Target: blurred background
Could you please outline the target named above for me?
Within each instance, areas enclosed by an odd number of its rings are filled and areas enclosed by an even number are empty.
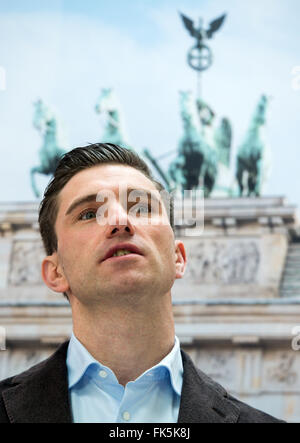
[[[299,65],[299,26],[300,4],[295,0],[277,0],[251,1],[225,0],[178,1],[138,0],[106,2],[88,0],[84,2],[79,0],[50,1],[16,0],[9,2],[2,0],[0,4],[0,29],[1,45],[0,64],[6,71],[6,89],[1,91],[0,109],[1,117],[1,152],[5,157],[0,166],[0,176],[6,185],[0,188],[0,201],[27,201],[33,198],[28,171],[39,162],[38,153],[41,143],[40,135],[32,126],[34,108],[32,104],[40,98],[56,112],[61,121],[64,146],[70,148],[101,140],[102,132],[101,122],[94,108],[102,88],[114,88],[121,104],[128,138],[138,152],[147,145],[155,154],[174,150],[181,132],[178,98],[178,90],[196,90],[196,74],[186,64],[186,54],[194,42],[182,26],[178,10],[197,21],[202,16],[206,23],[224,13],[228,14],[226,22],[210,43],[214,54],[214,63],[210,70],[203,74],[203,96],[220,116],[228,116],[233,124],[234,150],[241,141],[258,98],[263,93],[273,97],[268,120],[268,137],[272,150],[273,160],[272,173],[266,190],[268,194],[283,194],[299,206],[297,155],[298,151],[299,91],[295,90],[296,82],[292,70]]]
[[[122,133],[127,144],[143,155],[146,147],[165,172],[176,157],[183,132],[181,91],[189,91],[195,99],[199,96],[199,74],[187,64],[187,56],[195,41],[185,28],[180,13],[193,20],[196,27],[201,17],[204,30],[215,19],[227,14],[221,27],[207,44],[213,53],[213,63],[201,76],[201,97],[214,112],[217,120],[226,117],[230,123],[231,134],[229,176],[230,193],[212,193],[205,200],[203,236],[187,236],[184,229],[177,228],[177,234],[186,240],[189,262],[186,278],[174,285],[174,311],[177,333],[184,348],[194,359],[199,367],[241,399],[280,418],[296,422],[300,420],[300,358],[298,354],[297,327],[300,323],[300,237],[298,214],[300,203],[299,148],[300,94],[300,37],[299,32],[300,4],[298,0],[201,0],[117,0],[110,2],[87,0],[17,0],[9,1],[0,0],[0,315],[0,330],[7,350],[0,352],[0,379],[21,371],[52,353],[59,343],[68,338],[72,329],[69,305],[63,297],[45,288],[40,276],[40,263],[44,255],[37,226],[37,212],[41,194],[52,175],[36,173],[32,179],[31,170],[41,165],[40,151],[47,142],[44,115],[54,119],[57,147],[65,151],[92,143],[107,141],[108,115],[96,108],[106,91],[111,88],[122,119]],[[246,136],[259,100],[264,93],[268,98],[268,113],[263,125],[264,144],[268,145],[271,158],[268,177],[258,195],[239,195],[235,177],[238,152]]]

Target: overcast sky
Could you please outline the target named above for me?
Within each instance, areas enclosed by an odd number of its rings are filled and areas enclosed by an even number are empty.
[[[32,124],[33,102],[41,98],[56,112],[62,123],[66,150],[89,143],[102,141],[103,125],[93,109],[102,87],[114,87],[121,103],[129,140],[138,152],[147,146],[157,156],[176,148],[182,129],[179,113],[178,91],[190,89],[196,92],[196,74],[186,65],[186,55],[193,43],[180,21],[178,10],[197,20],[202,15],[206,24],[227,11],[228,17],[223,27],[210,42],[214,54],[215,64],[203,77],[203,95],[219,117],[228,116],[232,122],[234,133],[233,145],[234,151],[243,138],[255,106],[261,94],[265,93],[273,97],[271,104],[266,132],[273,156],[272,174],[265,192],[269,195],[283,195],[300,207],[300,142],[300,89],[295,88],[299,82],[292,75],[292,69],[300,65],[300,1],[294,0],[116,0],[112,2],[85,0],[0,0],[0,66],[6,75],[6,89],[0,88],[0,201],[35,201],[30,182],[30,168],[39,164],[38,152],[43,141]],[[39,186],[43,189],[49,178],[40,176],[37,180]]]

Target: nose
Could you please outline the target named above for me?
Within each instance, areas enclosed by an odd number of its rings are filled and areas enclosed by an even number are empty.
[[[129,234],[127,235],[131,236],[133,235],[133,231],[130,227],[130,226],[125,225],[127,226],[117,226],[113,227],[109,233],[108,237],[112,237],[124,234]]]
[[[135,229],[134,225],[130,220],[127,213],[122,206],[118,203],[110,213],[110,217],[108,219],[108,224],[106,228],[106,236],[109,238],[116,236],[123,235],[131,236],[134,235]]]

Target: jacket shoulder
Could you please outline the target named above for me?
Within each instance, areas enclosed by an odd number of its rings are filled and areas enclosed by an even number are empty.
[[[51,362],[55,357],[59,350],[58,348],[52,355],[27,369],[21,372],[0,381],[0,393],[1,395],[3,391],[12,386],[19,383],[19,382],[35,376],[35,374],[39,374],[40,371],[45,367],[47,367],[48,362]]]
[[[266,413],[247,404],[241,401],[227,393],[227,398],[240,409],[240,414],[239,418],[238,423],[286,423],[285,421],[277,418]]]
[[[5,408],[3,399],[2,392],[9,388],[13,385],[12,381],[13,377],[10,377],[0,382],[0,424],[3,423],[9,423],[9,419]]]
[[[192,361],[188,354],[182,351],[184,367],[184,381],[182,393],[185,409],[181,417],[182,421],[188,422],[189,418],[193,422],[217,423],[221,422],[230,423],[284,423],[284,421],[276,418],[241,401],[234,397],[221,385],[197,367]],[[189,410],[193,411],[192,415]]]
[[[285,421],[274,417],[241,401],[235,397],[230,394],[226,389],[206,374],[202,372],[199,368],[196,368],[197,372],[204,382],[211,386],[211,388],[220,393],[223,393],[224,397],[233,405],[239,409],[239,416],[238,423],[285,423]]]
[[[9,411],[16,410],[22,402],[26,403],[38,399],[35,406],[39,408],[45,393],[48,388],[49,396],[57,384],[61,392],[65,387],[65,375],[66,369],[65,360],[68,344],[66,341],[51,355],[46,359],[34,365],[28,369],[20,373],[0,381],[0,423],[4,423],[13,422],[14,420]],[[30,410],[30,407],[23,407],[25,415]]]

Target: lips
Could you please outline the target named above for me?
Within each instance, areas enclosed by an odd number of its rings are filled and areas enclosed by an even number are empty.
[[[139,248],[136,246],[132,244],[128,243],[120,243],[110,248],[107,252],[102,261],[104,261],[112,257],[114,253],[121,249],[124,249],[129,251],[132,253],[140,255],[143,255]]]

